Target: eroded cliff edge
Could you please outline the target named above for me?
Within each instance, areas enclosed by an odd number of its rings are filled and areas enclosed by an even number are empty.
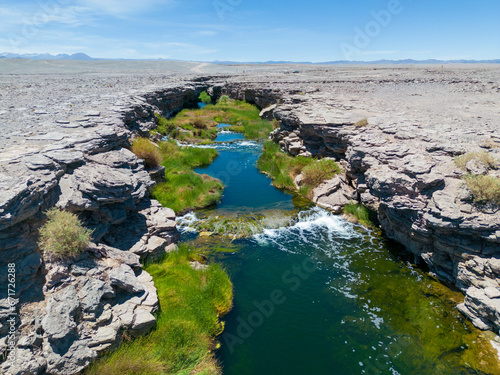
[[[53,125],[56,130],[26,137],[30,147],[10,145],[8,152],[1,153],[0,224],[1,279],[0,306],[0,341],[4,362],[0,365],[3,374],[31,373],[74,374],[84,369],[100,354],[118,346],[124,336],[131,337],[149,332],[156,322],[154,314],[159,308],[157,292],[151,276],[142,269],[142,263],[175,249],[178,238],[174,211],[149,198],[149,190],[162,170],[147,171],[143,162],[127,149],[129,137],[146,133],[155,126],[154,113],[160,112],[167,116],[180,110],[197,96],[197,86],[188,83],[137,97],[126,98],[122,105],[100,111],[83,106],[65,118],[56,120]],[[44,211],[53,206],[76,213],[86,226],[93,230],[91,247],[74,259],[58,260],[44,258],[38,248],[38,230],[44,219]]]
[[[469,153],[485,152],[495,159],[500,159],[500,113],[492,105],[498,102],[500,89],[490,81],[480,81],[466,77],[441,81],[439,85],[447,84],[451,89],[441,88],[431,95],[432,86],[438,86],[434,75],[420,76],[420,84],[415,85],[413,81],[385,97],[374,98],[370,88],[358,86],[350,93],[336,89],[339,97],[325,91],[324,84],[313,88],[305,86],[303,91],[294,90],[281,97],[278,90],[272,93],[279,97],[266,113],[279,121],[280,127],[271,134],[271,138],[285,151],[293,155],[331,157],[340,160],[345,170],[345,178],[336,178],[315,189],[315,202],[339,213],[343,205],[355,199],[376,212],[381,226],[387,236],[402,244],[414,255],[416,264],[424,264],[443,282],[458,287],[465,295],[465,302],[457,307],[480,329],[500,332],[500,289],[498,281],[500,274],[500,208],[496,205],[477,205],[462,178],[467,173],[500,177],[499,170],[488,170],[471,162],[464,171],[456,166],[455,157]],[[238,85],[229,89],[233,96],[264,102],[271,96],[268,91]],[[365,85],[388,85],[381,79],[366,79]],[[411,96],[425,97],[412,104]],[[367,118],[367,123],[358,122]]]

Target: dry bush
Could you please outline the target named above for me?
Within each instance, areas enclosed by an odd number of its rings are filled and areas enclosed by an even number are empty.
[[[484,176],[468,175],[464,177],[467,186],[472,193],[475,203],[488,204],[486,203],[500,204],[500,179],[492,176]]]
[[[354,126],[359,127],[364,127],[369,125],[368,121],[365,117],[365,119],[363,119],[355,123]]]
[[[208,127],[207,121],[205,119],[201,118],[195,118],[192,123],[195,128],[198,129],[207,129]]]
[[[469,161],[474,160],[479,164],[483,166],[487,169],[496,169],[498,164],[496,160],[486,151],[481,151],[479,152],[470,152],[455,158],[455,164],[461,169],[465,171],[466,170],[466,166]]]
[[[75,256],[87,248],[90,242],[92,231],[84,227],[76,215],[66,211],[61,211],[56,208],[52,208],[46,212],[48,220],[39,230],[40,237],[39,240],[39,245],[45,256],[51,256],[58,259]]]

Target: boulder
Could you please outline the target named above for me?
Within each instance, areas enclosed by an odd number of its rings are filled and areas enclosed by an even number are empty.
[[[47,360],[47,374],[61,375],[76,374],[85,369],[97,356],[97,352],[88,347],[89,341],[87,340],[77,340],[72,343],[67,350],[62,350],[56,346],[53,347],[50,343],[45,343],[43,348],[44,356]]]
[[[122,264],[118,267],[114,268],[107,273],[109,277],[111,285],[130,293],[139,293],[144,291],[143,285],[139,282],[130,266]]]
[[[80,290],[81,302],[82,308],[85,313],[95,313],[99,306],[102,298],[110,298],[114,297],[115,293],[112,287],[107,283],[98,279],[91,278],[86,278],[83,282]]]
[[[47,303],[45,316],[42,320],[42,326],[45,332],[45,335],[51,340],[56,340],[64,338],[74,331],[77,325],[75,321],[75,316],[80,305],[76,289],[72,284],[58,293],[51,296]]]
[[[141,308],[136,308],[134,318],[131,328],[134,333],[142,335],[148,332],[155,326],[156,322],[155,318],[147,309]]]

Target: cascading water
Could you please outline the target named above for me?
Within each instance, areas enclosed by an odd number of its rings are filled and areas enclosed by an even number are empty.
[[[222,263],[229,272],[235,288],[234,308],[226,318],[225,332],[219,337],[221,348],[218,353],[226,375],[277,374],[482,374],[479,356],[491,356],[491,350],[486,350],[488,343],[454,307],[461,294],[450,291],[430,276],[412,266],[398,246],[387,241],[377,233],[349,222],[318,207],[304,208],[294,207],[292,196],[270,187],[270,180],[256,170],[255,163],[260,153],[261,143],[242,141],[234,142],[224,134],[225,143],[216,145],[221,154],[212,165],[199,171],[222,179],[227,187],[218,208],[189,214],[177,220],[183,239],[189,241],[196,237],[195,230],[205,216],[210,215],[221,221],[230,213],[232,222],[241,215],[254,215],[269,209],[278,210],[279,215],[260,220],[253,233],[243,238],[232,238],[239,249],[234,253],[220,252],[212,255],[210,260]]]

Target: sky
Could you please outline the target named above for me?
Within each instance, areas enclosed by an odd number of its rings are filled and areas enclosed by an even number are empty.
[[[246,62],[269,61],[305,61],[318,62],[342,60],[367,61],[386,59],[446,59],[500,59],[500,1],[496,0],[327,0],[284,1],[280,0],[95,0],[1,0],[0,5],[0,52],[70,54],[81,52],[96,58],[156,59],[160,58],[193,61],[233,61]]]

